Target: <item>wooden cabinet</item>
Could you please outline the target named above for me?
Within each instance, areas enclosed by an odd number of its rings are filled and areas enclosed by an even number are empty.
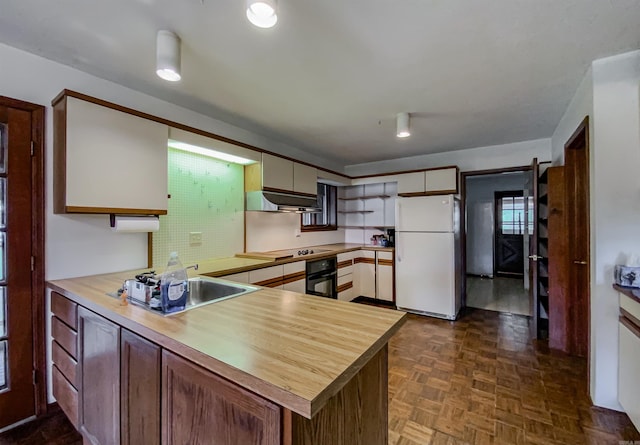
[[[317,195],[317,169],[285,158],[264,153],[262,153],[262,163],[259,163],[245,166],[245,191],[252,191],[266,190],[270,191],[290,193],[313,196]]]
[[[619,319],[619,353],[618,358],[619,362],[618,371],[618,400],[631,420],[637,428],[640,427],[640,388],[637,384],[638,375],[640,375],[640,322],[637,317],[640,315],[640,303],[630,298],[626,295],[619,293],[621,315]]]
[[[376,299],[390,302],[394,302],[394,256],[393,252],[383,251],[376,251],[376,282],[377,286],[376,291]]]
[[[247,285],[250,281],[249,280],[249,273],[247,272],[243,272],[239,273],[227,275],[220,277],[220,278],[241,283],[246,283]]]
[[[283,265],[278,265],[249,271],[249,283],[259,285],[259,286],[270,287],[276,288],[282,285],[282,280],[284,272]]]
[[[115,445],[120,443],[120,327],[100,316],[80,306],[78,312],[79,344],[79,356],[78,360],[80,372],[79,385],[79,405],[80,431],[87,442],[93,445]]]
[[[358,295],[354,295],[353,273],[354,269],[353,262],[354,257],[359,256],[357,251],[355,252],[346,252],[337,255],[337,277],[338,275],[337,283],[338,299],[342,301],[351,301]]]
[[[281,445],[281,408],[272,403],[238,387],[208,371],[165,350],[162,355],[162,445],[196,445],[221,444],[263,445]]]
[[[121,405],[121,416],[120,421],[122,445],[160,444],[160,415],[161,399],[160,395],[161,383],[161,348],[156,345],[129,331],[122,329],[120,349],[121,359],[121,384],[120,389]]]
[[[283,284],[283,289],[300,293],[306,293],[306,261],[299,261],[297,262],[283,264],[283,276],[282,280]]]
[[[453,194],[458,193],[458,183],[459,169],[454,166],[449,167],[436,168],[418,172],[405,173],[398,176],[398,194],[407,196],[416,195]]]
[[[54,100],[54,213],[80,213],[167,214],[168,177],[168,126],[121,111],[105,103],[102,105],[64,94]]]
[[[353,282],[355,290],[356,296],[363,296],[371,298],[376,298],[376,269],[375,265],[376,251],[363,250],[358,252],[358,256],[354,260]]]

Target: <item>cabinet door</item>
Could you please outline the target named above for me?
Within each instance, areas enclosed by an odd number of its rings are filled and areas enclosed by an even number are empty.
[[[294,165],[293,161],[264,153],[262,154],[262,185],[263,189],[273,189],[285,191],[293,191],[294,187],[293,181],[294,171]]]
[[[123,329],[121,335],[121,427],[122,445],[160,444],[160,411],[161,401],[160,394],[161,372],[161,352],[160,347],[128,331]]]
[[[80,430],[87,442],[94,445],[113,445],[120,444],[120,327],[98,315],[82,307],[78,307],[80,383],[79,387],[80,405]]]
[[[363,296],[371,298],[375,298],[376,294],[375,261],[375,251],[368,251],[364,250],[359,252],[358,256],[354,260],[353,273],[354,297]]]
[[[403,174],[399,176],[398,181],[398,194],[413,193],[421,193],[425,192],[425,172],[424,171],[420,172],[416,172]]]
[[[291,263],[287,263],[283,265],[283,289],[300,293],[306,293],[306,261],[298,261]]]
[[[293,163],[293,191],[306,194],[317,195],[317,168],[298,163]]]
[[[162,354],[162,445],[196,445],[225,444],[260,445],[281,445],[281,411],[278,406],[231,383],[200,367],[165,350]]]
[[[349,275],[353,273],[353,259],[356,255],[357,252],[345,252],[347,253],[337,254],[337,269],[338,267],[337,273],[338,277],[345,275]]]
[[[440,169],[426,171],[426,184],[425,191],[434,193],[436,192],[440,192],[444,194],[457,193],[458,189],[458,169],[454,167],[450,168]]]
[[[624,324],[620,321],[619,326],[619,376],[618,389],[619,401],[629,417],[636,427],[640,427],[640,386],[637,385],[637,379],[640,372],[640,330],[631,323]]]
[[[353,280],[353,274],[347,274],[345,275],[339,276],[337,280],[338,300],[345,301],[349,301],[353,300],[354,296],[353,291],[354,291]]]
[[[264,268],[249,271],[249,283],[267,287],[276,287],[282,285],[282,280],[284,272],[283,265],[278,265],[280,266],[275,266]]]
[[[168,126],[109,108],[71,97],[66,97],[66,128],[57,118],[55,133],[67,132],[56,136],[55,164],[67,170],[65,174],[55,176],[56,212],[97,213],[111,213],[126,212],[166,214],[168,203],[168,147]],[[62,185],[57,181],[66,181]]]
[[[394,299],[394,269],[393,252],[379,251],[377,254],[377,267],[376,272],[377,288],[376,299],[392,302]]]

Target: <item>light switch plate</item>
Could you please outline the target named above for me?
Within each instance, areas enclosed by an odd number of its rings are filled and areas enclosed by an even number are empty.
[[[202,232],[190,232],[189,235],[189,243],[192,245],[202,244]]]

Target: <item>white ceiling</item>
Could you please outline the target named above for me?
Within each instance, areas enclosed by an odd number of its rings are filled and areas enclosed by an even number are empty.
[[[640,47],[640,0],[279,0],[279,23],[269,31],[251,26],[244,16],[244,0],[0,0],[0,41],[43,56],[282,141],[314,154],[349,164],[550,137],[592,60]],[[155,37],[158,29],[174,30],[183,40],[182,82],[175,84],[164,82],[155,76]],[[412,136],[404,141],[395,138],[395,115],[402,110],[412,113]]]

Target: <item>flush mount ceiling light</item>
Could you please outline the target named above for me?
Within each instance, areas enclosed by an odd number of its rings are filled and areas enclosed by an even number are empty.
[[[181,55],[180,38],[173,32],[165,30],[160,30],[157,35],[156,72],[159,77],[165,80],[175,82],[181,79],[180,69],[181,67]]]
[[[397,134],[396,134],[398,138],[405,138],[410,136],[409,123],[410,125],[410,117],[409,113],[405,112],[397,113]]]
[[[249,21],[254,25],[261,28],[271,28],[277,23],[276,0],[247,0],[246,5],[246,14]]]

